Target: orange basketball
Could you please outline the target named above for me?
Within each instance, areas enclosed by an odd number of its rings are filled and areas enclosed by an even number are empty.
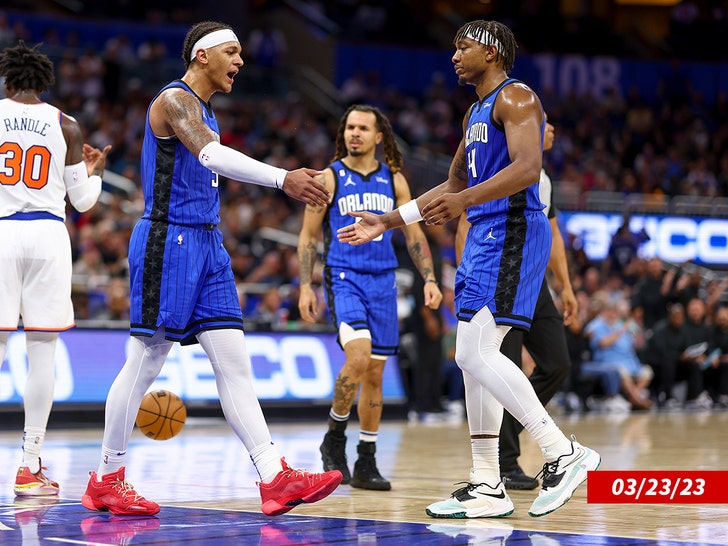
[[[143,397],[136,420],[136,424],[146,437],[156,440],[166,440],[172,438],[180,432],[185,424],[187,413],[186,407],[182,400],[174,393],[164,390],[156,390],[148,393]]]

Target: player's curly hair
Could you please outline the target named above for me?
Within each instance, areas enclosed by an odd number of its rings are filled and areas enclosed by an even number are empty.
[[[510,28],[502,23],[495,21],[476,20],[467,23],[460,28],[457,32],[454,41],[456,43],[469,35],[479,37],[486,35],[482,41],[485,45],[489,43],[488,34],[499,42],[498,54],[504,70],[509,75],[514,65],[517,44],[515,38]]]
[[[403,157],[395,139],[394,132],[388,119],[377,107],[359,104],[355,104],[350,106],[342,116],[340,121],[336,139],[336,148],[335,155],[332,162],[347,156],[348,152],[344,140],[344,132],[349,114],[353,111],[368,113],[373,113],[376,118],[376,126],[378,131],[382,132],[383,136],[383,144],[385,156],[385,160],[390,169],[393,173],[399,172],[403,166]]]
[[[192,26],[187,33],[183,43],[182,56],[184,63],[185,71],[188,68],[192,61],[190,59],[192,52],[192,46],[204,36],[218,30],[228,29],[232,30],[232,27],[224,23],[215,21],[203,21]]]
[[[40,92],[46,91],[55,83],[54,68],[52,61],[44,54],[39,51],[41,44],[37,44],[32,47],[28,47],[23,40],[19,40],[16,46],[6,48],[0,55],[0,76],[5,77],[5,88],[16,90],[32,90]]]

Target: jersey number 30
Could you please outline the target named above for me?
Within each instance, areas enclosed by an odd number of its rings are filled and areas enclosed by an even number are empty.
[[[48,183],[51,160],[51,153],[45,146],[33,145],[24,152],[18,143],[12,142],[3,142],[0,146],[0,185],[14,185],[21,181],[31,189],[41,189]]]

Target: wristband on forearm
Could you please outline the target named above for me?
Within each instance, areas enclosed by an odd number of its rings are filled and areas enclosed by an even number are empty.
[[[408,225],[419,222],[423,219],[416,200],[412,198],[412,200],[399,207],[398,210],[405,224]]]

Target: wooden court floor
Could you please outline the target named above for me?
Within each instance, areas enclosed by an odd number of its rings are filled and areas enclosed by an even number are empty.
[[[343,485],[320,503],[299,506],[284,516],[269,518],[262,515],[254,470],[246,451],[221,418],[190,418],[178,437],[159,443],[134,432],[128,454],[127,477],[141,493],[163,505],[157,519],[118,518],[87,511],[79,503],[90,469],[97,467],[102,429],[50,429],[43,452],[49,475],[61,484],[59,503],[40,507],[16,503],[11,488],[19,460],[20,432],[0,431],[0,544],[250,544],[518,544],[549,546],[560,544],[728,544],[728,493],[725,504],[587,504],[583,485],[566,506],[542,518],[529,518],[527,511],[537,491],[510,492],[516,509],[513,515],[502,519],[448,520],[428,518],[424,510],[429,503],[446,498],[467,478],[471,462],[467,426],[448,423],[427,424],[385,420],[381,427],[377,455],[379,469],[394,485],[389,492],[364,491]],[[651,413],[623,415],[554,416],[564,431],[602,454],[602,470],[728,470],[728,412],[700,413]],[[317,471],[322,469],[318,448],[326,426],[325,421],[270,425],[275,443],[292,466]],[[543,463],[537,446],[526,433],[522,437],[521,467],[535,475]],[[349,425],[347,453],[351,464],[355,460],[357,422]]]

